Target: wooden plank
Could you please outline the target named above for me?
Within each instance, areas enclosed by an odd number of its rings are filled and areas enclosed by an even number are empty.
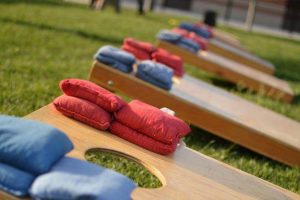
[[[58,128],[67,134],[74,144],[74,150],[68,155],[80,159],[84,159],[85,152],[90,149],[99,148],[112,151],[129,158],[132,158],[146,167],[162,181],[163,187],[156,189],[148,189],[138,188],[133,191],[132,198],[137,200],[140,199],[197,199],[226,199],[230,200],[243,199],[267,199],[280,200],[284,199],[293,200],[300,199],[300,196],[263,180],[234,168],[188,148],[183,145],[179,146],[174,154],[167,156],[159,155],[146,150],[126,141],[107,132],[103,132],[66,117],[55,110],[54,106],[50,104],[30,114],[25,117],[47,123]],[[0,198],[3,199],[3,193],[0,193]],[[7,199],[17,199],[13,197]],[[9,195],[4,196],[9,197]]]
[[[160,41],[158,43],[158,47],[163,48],[181,57],[184,61],[193,65],[194,66],[206,71],[217,75],[227,80],[236,84],[241,84],[248,88],[258,92],[264,91],[264,95],[287,102],[292,102],[294,94],[288,83],[284,81],[277,78],[256,70],[248,67],[244,65],[230,60],[210,52],[195,54],[189,52],[168,42]]]
[[[276,160],[287,164],[300,166],[300,123],[292,120],[284,116],[259,106],[199,80],[185,75],[185,77],[178,82],[173,84],[172,90],[168,92],[145,82],[129,74],[125,74],[98,62],[94,62],[88,79],[112,91],[120,91],[129,96],[143,101],[158,107],[167,107],[175,111],[179,117],[191,123],[212,133]]]
[[[232,34],[231,34],[227,32],[221,31],[223,30],[217,29],[215,27],[214,32],[214,38],[222,42],[235,47],[241,49],[239,50],[248,51],[243,47],[242,46],[238,38]]]
[[[17,200],[21,199],[24,200],[28,200],[28,198],[18,198],[2,191],[0,189],[0,199],[3,200]]]
[[[209,51],[227,58],[235,61],[239,63],[243,63],[245,65],[250,67],[268,74],[274,74],[275,69],[273,65],[271,63],[257,57],[248,52],[242,51],[240,49],[224,43],[214,39],[209,40],[209,48],[208,46]]]

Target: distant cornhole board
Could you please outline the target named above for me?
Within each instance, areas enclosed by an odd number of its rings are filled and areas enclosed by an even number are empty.
[[[214,37],[215,39],[225,43],[229,45],[233,46],[242,50],[247,51],[244,47],[243,48],[238,38],[234,35],[227,32],[222,31],[218,29],[214,29]]]
[[[167,107],[175,111],[179,117],[195,125],[219,136],[246,147],[252,150],[271,158],[290,165],[296,165],[300,166],[300,123],[299,123],[279,114],[242,99],[223,90],[199,80],[186,75],[181,79],[173,84],[172,90],[168,91],[161,89],[135,77],[135,76],[121,72],[103,64],[95,61],[90,72],[89,80],[110,90],[115,91],[119,91],[131,97],[141,100],[157,107]]]
[[[267,96],[280,100],[287,102],[291,102],[293,100],[294,94],[288,83],[284,81],[272,76],[254,69],[247,67],[247,66],[217,55],[211,52],[206,52],[202,51],[197,54],[194,54],[182,48],[168,42],[162,41],[158,41],[158,47],[165,49],[172,53],[181,57],[183,61],[208,72],[215,74],[227,80],[236,84],[241,84],[247,88],[251,89],[257,92],[262,92]]]
[[[161,188],[154,189],[138,188],[133,191],[132,195],[132,199],[141,199],[145,200],[150,199],[167,199],[226,199],[230,200],[239,199],[268,199],[277,200],[288,199],[292,200],[300,199],[300,196],[263,180],[234,168],[188,148],[183,145],[179,146],[175,153],[168,156],[164,156],[153,153],[137,146],[107,132],[103,132],[66,117],[55,110],[54,106],[50,104],[26,116],[28,118],[36,120],[50,124],[65,132],[74,144],[74,150],[68,155],[79,159],[83,159],[86,152],[91,149],[98,148],[114,152],[123,156],[134,159],[137,162],[141,163],[160,179],[163,184]],[[0,199],[11,200],[19,199],[0,191]]]
[[[229,45],[223,42],[219,41],[215,39],[211,39],[209,42],[208,49],[209,51],[227,58],[235,61],[239,63],[243,63],[243,64],[263,72],[269,74],[273,74],[275,70],[274,66],[271,63],[264,60],[248,52],[241,50],[241,49],[234,46]]]

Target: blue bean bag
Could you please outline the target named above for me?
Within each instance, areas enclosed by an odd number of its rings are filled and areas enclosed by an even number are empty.
[[[182,36],[178,33],[176,33],[172,31],[167,30],[163,30],[159,32],[157,36],[158,39],[162,40],[175,44],[181,40],[182,38]]]
[[[94,58],[95,59],[114,68],[126,73],[130,73],[133,69],[133,65],[135,62],[135,58],[132,54],[118,48],[110,46],[102,46],[95,55]]]
[[[51,126],[35,121],[8,116],[0,115],[0,162],[6,164],[35,175],[38,175],[49,171],[53,164],[61,158],[67,153],[72,150],[73,146],[71,142],[66,135],[57,129]]]
[[[142,61],[142,62],[138,64],[138,69],[136,75],[139,78],[145,81],[167,90],[170,90],[172,86],[172,81],[173,73],[174,73],[172,69],[160,63],[156,63],[152,61],[148,60],[146,61]]]
[[[182,29],[184,29],[190,32],[194,32],[199,36],[204,38],[209,39],[210,35],[210,34],[206,29],[199,27],[195,26],[194,24],[188,23],[181,23],[179,27]]]
[[[183,48],[188,50],[189,51],[193,53],[197,53],[200,49],[200,47],[197,43],[190,39],[186,38],[183,37],[177,44],[179,46]]]
[[[35,199],[45,200],[48,199],[75,200],[79,199],[90,200],[129,200],[132,191],[136,186],[129,178],[111,170],[83,161],[68,157],[64,157],[55,165],[49,173],[39,176],[34,182],[30,190],[30,195]]]
[[[162,30],[164,31],[160,31],[157,37],[161,40],[166,41],[173,44],[181,47],[193,53],[197,53],[200,49],[200,47],[197,43],[190,39],[184,37],[178,33],[176,33],[172,31],[166,30]]]
[[[28,191],[32,183],[35,178],[36,177],[31,174],[13,167],[2,163],[0,163],[0,190],[2,190],[13,195],[21,197],[28,195]]]

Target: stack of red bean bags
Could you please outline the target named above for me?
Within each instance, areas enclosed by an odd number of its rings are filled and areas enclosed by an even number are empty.
[[[201,48],[203,50],[207,50],[208,44],[208,43],[207,39],[201,37],[196,34],[197,33],[187,31],[187,30],[179,28],[176,28],[172,29],[172,31],[177,33],[181,35],[186,38],[190,39],[197,43]]]
[[[151,151],[165,155],[175,151],[180,138],[188,134],[190,130],[189,126],[181,120],[145,103],[135,100],[127,104],[127,103],[117,96],[101,87],[91,82],[78,79],[68,79],[60,81],[60,87],[64,94],[53,101],[54,105],[58,111],[65,115],[101,130],[105,130],[109,129],[112,133],[122,138]]]
[[[150,43],[147,42],[137,41],[132,38],[125,38],[123,42],[123,44],[122,49],[135,55],[137,59],[144,60],[150,60],[151,58],[152,53],[156,51],[155,47]]]
[[[122,49],[135,55],[136,58],[140,60],[153,60],[160,63],[164,64],[173,69],[176,76],[182,77],[184,73],[183,63],[182,59],[178,56],[171,54],[167,51],[163,49],[157,49],[150,43],[136,40],[132,38],[125,38],[123,42]]]
[[[120,109],[120,108],[127,103],[125,102],[117,96],[93,83],[84,80],[76,79],[68,79],[60,81],[60,87],[64,94],[54,100],[53,104],[55,105],[56,109],[65,115],[92,126],[96,128],[101,130],[105,130],[109,128],[112,120],[112,113]]]
[[[114,114],[116,122],[115,120],[111,126],[111,132],[116,135],[131,142],[141,146],[151,151],[161,154],[167,154],[171,153],[175,151],[180,138],[186,135],[190,132],[190,128],[183,121],[160,110],[152,106],[137,100],[132,101]]]

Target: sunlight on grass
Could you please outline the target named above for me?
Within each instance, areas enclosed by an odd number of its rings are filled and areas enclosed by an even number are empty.
[[[23,116],[49,103],[57,96],[61,94],[58,84],[61,79],[73,77],[86,79],[92,62],[92,57],[99,47],[109,44],[120,46],[124,38],[130,36],[144,41],[155,42],[155,36],[159,30],[169,28],[178,23],[192,19],[161,14],[148,13],[144,16],[137,16],[136,11],[123,10],[121,14],[115,14],[113,10],[108,8],[103,12],[93,11],[82,5],[71,4],[56,0],[1,0],[0,5],[0,42],[1,46],[0,57],[0,112],[4,114]],[[300,122],[300,43],[286,39],[282,39],[261,34],[249,33],[229,28],[221,28],[238,36],[243,44],[252,52],[263,58],[268,60],[276,65],[276,76],[287,81],[293,89],[296,96],[293,104],[282,103],[241,89],[230,83],[186,64],[187,73],[224,89],[230,92],[296,120]],[[224,140],[198,128],[193,127],[192,133],[185,138],[188,146],[203,153],[290,190],[300,194],[300,169],[296,167],[290,167],[271,160]],[[120,169],[127,168],[132,177],[141,180],[143,184],[157,185],[150,176],[144,174],[143,170],[135,174],[136,167],[126,163],[121,165]],[[124,162],[115,158],[105,158],[101,155],[95,154],[90,156],[94,162],[112,166]]]

